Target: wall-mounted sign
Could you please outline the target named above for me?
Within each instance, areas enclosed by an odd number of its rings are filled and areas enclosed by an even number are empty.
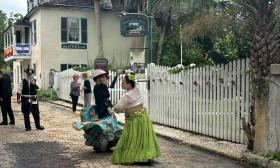
[[[106,71],[108,70],[108,60],[105,58],[97,58],[96,60],[95,58],[94,65],[94,69],[102,69]]]
[[[87,49],[87,45],[83,44],[62,44],[61,47],[67,49]]]
[[[121,35],[125,37],[146,36],[148,32],[147,31],[147,20],[144,18],[128,18],[121,21]]]
[[[30,45],[28,44],[16,44],[16,53],[19,54],[30,54]]]

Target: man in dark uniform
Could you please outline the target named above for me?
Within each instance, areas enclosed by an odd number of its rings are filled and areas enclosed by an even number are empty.
[[[12,88],[11,85],[11,79],[9,75],[5,74],[1,71],[0,72],[0,102],[2,114],[3,121],[0,124],[1,125],[7,125],[8,123],[8,120],[7,115],[9,115],[10,122],[9,124],[14,126],[15,122],[13,111],[11,107]]]
[[[30,120],[29,115],[30,117],[30,112],[32,113],[35,123],[36,128],[43,131],[44,127],[40,125],[40,119],[37,95],[37,91],[39,88],[36,84],[36,79],[35,81],[33,75],[35,71],[29,68],[28,68],[25,70],[26,74],[26,78],[21,81],[18,92],[17,97],[18,103],[22,102],[21,103],[21,109],[24,116],[24,120],[26,131],[30,131],[31,129]]]

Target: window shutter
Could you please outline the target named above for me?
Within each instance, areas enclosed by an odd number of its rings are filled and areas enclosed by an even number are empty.
[[[61,19],[61,42],[67,42],[68,41],[67,38],[67,18],[63,17]]]
[[[38,43],[37,42],[37,35],[36,24],[36,20],[34,20],[34,44]]]
[[[29,44],[29,28],[27,27],[23,28],[25,29],[25,43]]]
[[[61,64],[60,67],[61,67],[61,71],[67,70],[67,64]]]
[[[83,19],[85,18],[81,19],[81,38],[82,36],[81,41],[83,43],[87,43],[88,42],[87,35],[87,19]]]

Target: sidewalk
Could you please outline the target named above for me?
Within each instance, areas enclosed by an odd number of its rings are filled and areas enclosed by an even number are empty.
[[[242,155],[246,150],[246,145],[242,144],[238,144],[225,141],[220,141],[213,138],[211,138],[180,130],[160,125],[156,124],[153,124],[156,133],[160,136],[180,142],[187,145],[207,151],[230,158],[231,159],[237,160],[241,161]],[[52,101],[51,103],[61,106],[69,108],[71,108],[71,104],[64,101]],[[124,115],[120,114],[115,115],[121,123],[124,123]],[[82,107],[78,107],[78,111],[82,109]]]

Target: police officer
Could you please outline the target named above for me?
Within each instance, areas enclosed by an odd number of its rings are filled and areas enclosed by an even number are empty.
[[[30,120],[29,115],[30,117],[30,112],[32,113],[35,123],[36,128],[40,130],[44,130],[44,127],[40,125],[40,119],[37,95],[37,91],[39,88],[37,85],[33,75],[34,74],[34,70],[28,68],[23,72],[26,72],[26,78],[21,81],[18,91],[17,96],[17,100],[19,104],[21,101],[21,106],[22,112],[24,116],[24,120],[26,131],[30,131],[31,129]]]

